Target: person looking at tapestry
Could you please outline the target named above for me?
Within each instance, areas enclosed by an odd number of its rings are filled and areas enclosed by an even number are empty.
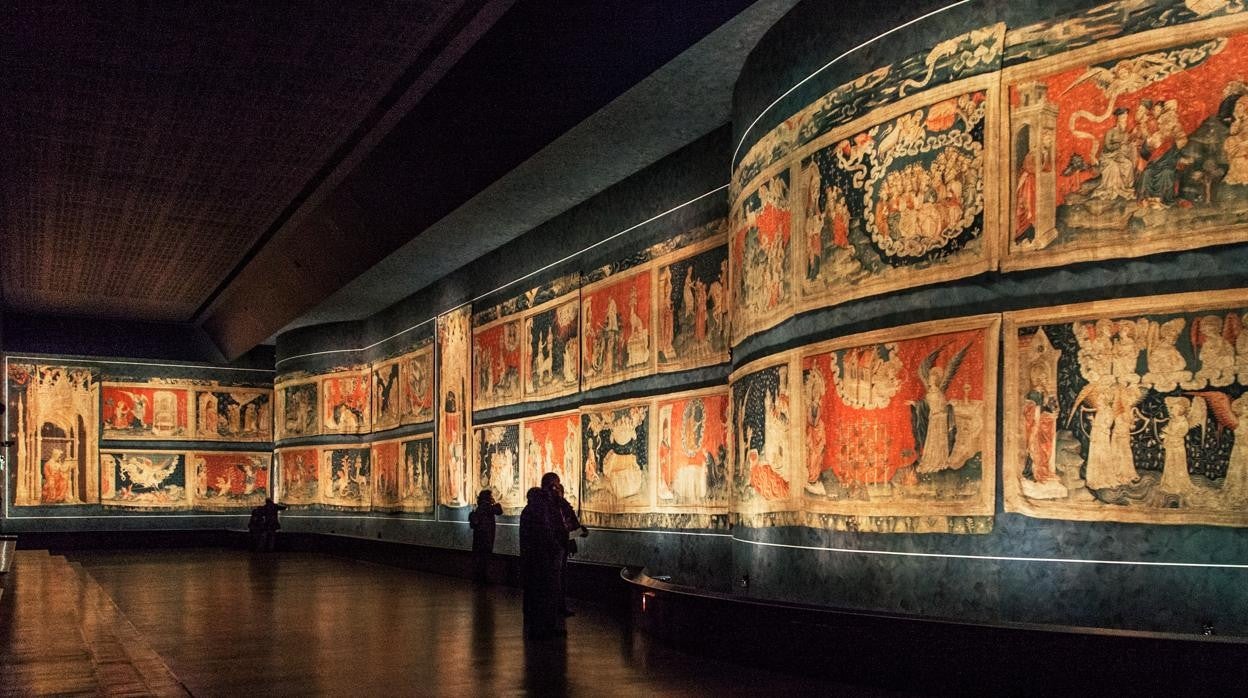
[[[488,564],[492,554],[496,536],[496,516],[503,514],[501,504],[496,502],[491,489],[484,489],[478,495],[476,508],[469,516],[469,524],[473,534],[472,550],[473,554],[473,579],[478,583],[488,583]]]
[[[565,618],[576,614],[568,607],[566,595],[566,575],[568,558],[579,550],[574,535],[579,533],[579,537],[583,538],[588,536],[588,529],[582,525],[572,505],[566,500],[564,487],[555,473],[548,473],[554,476],[554,482],[551,491],[558,509],[565,533],[563,540],[564,551],[560,558],[559,571],[559,610]]]
[[[524,635],[531,639],[545,639],[562,633],[562,620],[558,612],[559,587],[560,583],[559,570],[566,534],[559,511],[548,489],[534,487],[528,490],[526,497],[527,503],[520,516],[519,534],[521,571],[523,594]],[[543,484],[547,482],[548,473],[543,479]]]
[[[279,512],[288,509],[286,505],[277,504],[270,498],[266,498],[264,504],[253,509],[249,523],[249,530],[253,535],[256,552],[271,552],[275,549],[276,533],[280,528]]]

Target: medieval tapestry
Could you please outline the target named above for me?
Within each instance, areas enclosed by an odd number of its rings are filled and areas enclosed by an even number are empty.
[[[474,410],[481,410],[518,403],[522,400],[521,367],[522,359],[521,320],[517,317],[512,316],[478,327],[473,327]]]
[[[399,472],[399,509],[404,512],[429,513],[433,511],[434,476],[433,459],[433,439],[430,434],[401,442],[401,450],[402,460]]]
[[[365,368],[339,372],[323,376],[320,383],[322,434],[357,434],[366,433],[370,430],[372,406],[369,371]]]
[[[272,440],[272,390],[266,389],[219,386],[208,388],[196,388],[195,395],[196,438],[203,440],[226,441],[257,441],[264,442]]]
[[[453,507],[467,507],[475,504],[475,484],[472,471],[472,456],[470,444],[472,407],[471,396],[471,308],[465,305],[437,317],[437,355],[440,398],[438,405],[438,470],[439,504]]]
[[[1180,31],[1158,30],[1102,42],[1008,69],[1003,76],[1009,119],[1007,192],[1009,233],[1003,243],[1003,269],[1032,268],[1193,248],[1248,239],[1248,82],[1248,36],[1244,32],[1248,20],[1239,15],[1192,24]]]
[[[1001,64],[1006,36],[1005,23],[994,23],[959,34],[832,88],[816,100],[778,124],[752,146],[735,167],[731,192],[740,192],[764,170],[830,132],[912,95],[974,76],[997,71]]]
[[[400,359],[401,401],[401,423],[405,425],[428,423],[434,420],[434,391],[433,348],[431,344],[404,355]]]
[[[588,516],[589,512],[601,515],[651,511],[654,505],[654,492],[651,462],[651,408],[648,402],[640,401],[581,408],[582,477],[583,509],[587,514],[586,521],[604,525],[602,517]]]
[[[579,412],[545,415],[524,420],[522,427],[523,482],[525,487],[539,486],[543,475],[553,472],[558,475],[565,490],[565,498],[575,507],[579,505],[580,481],[579,457],[581,452],[580,439],[581,434]]]
[[[879,532],[990,532],[995,496],[995,404],[999,318],[993,315],[918,324],[847,337],[802,349],[802,499],[809,526]]]
[[[196,508],[211,509],[226,509],[251,508],[263,504],[265,499],[272,496],[270,469],[270,453],[224,452],[194,452],[189,455],[190,468],[194,483],[194,504]]]
[[[100,450],[100,501],[102,505],[144,509],[184,509],[190,507],[190,493],[187,487],[186,454],[178,452],[136,451],[123,452]]]
[[[943,86],[877,111],[866,119],[829,133],[812,144],[819,148],[800,161],[799,185],[801,241],[796,245],[799,288],[798,310],[821,307],[904,288],[960,278],[984,272],[992,266],[996,248],[996,192],[993,160],[986,155],[995,135],[988,132],[996,106],[994,75]]]
[[[639,270],[610,275],[583,287],[581,296],[582,360],[581,367],[582,389],[586,390],[654,373],[651,276],[649,266]]]
[[[1248,331],[1248,291],[1236,290],[1126,299],[1005,314],[1004,453],[1003,476],[1007,510],[1044,518],[1172,524],[1248,525]]]
[[[544,400],[574,393],[580,389],[581,350],[580,329],[580,297],[576,290],[580,277],[574,275],[558,279],[550,285],[561,294],[536,305],[523,316],[523,365],[524,399],[528,401]]]
[[[724,386],[663,396],[656,400],[654,409],[657,421],[656,447],[657,493],[657,511],[709,513],[727,514],[730,490],[727,464],[729,435],[728,387]]]
[[[15,477],[13,503],[18,506],[43,505],[69,505],[98,502],[100,495],[100,469],[97,458],[99,439],[99,386],[97,369],[78,366],[8,363],[8,438],[15,443],[10,449]]]
[[[795,478],[799,457],[795,448],[792,424],[792,384],[798,373],[796,358],[787,353],[754,362],[736,371],[730,379],[732,436],[730,459],[732,466],[732,510],[742,520],[754,526],[782,522],[770,513],[796,511],[796,495],[800,485]]]
[[[396,427],[400,424],[401,414],[400,360],[398,358],[373,364],[371,368],[372,384],[371,388],[372,414],[371,431],[378,432]]]
[[[792,262],[791,238],[792,220],[789,191],[791,174],[787,168],[763,181],[756,189],[745,194],[735,207],[731,225],[729,258],[731,283],[732,339],[734,345],[750,335],[773,326],[791,314],[793,297],[791,276]]]
[[[371,443],[371,465],[373,486],[371,507],[374,511],[389,512],[400,511],[400,469],[401,445],[398,439]]]
[[[321,468],[319,478],[321,485],[321,503],[345,508],[366,509],[371,505],[372,488],[371,484],[372,467],[369,447],[338,446],[321,447]]]
[[[517,513],[526,504],[520,459],[520,423],[513,422],[483,426],[474,426],[474,449],[478,470],[478,490],[490,489],[496,501],[503,506],[505,513]]]
[[[280,488],[278,494],[282,503],[289,505],[310,505],[319,503],[319,455],[316,447],[302,448],[280,449],[276,452],[277,458]]]
[[[320,434],[320,425],[319,380],[314,378],[300,380],[282,381],[274,385],[277,402],[277,417],[275,425],[278,440],[315,435]]]
[[[144,383],[105,383],[101,386],[103,409],[102,418],[104,439],[120,440],[143,439],[179,440],[192,438],[192,412],[194,405],[190,390],[184,385],[171,384],[164,382]]]
[[[657,367],[658,372],[676,371],[727,362],[729,358],[728,255],[725,233],[719,232],[715,237],[671,254],[656,261],[656,291],[655,295]]]

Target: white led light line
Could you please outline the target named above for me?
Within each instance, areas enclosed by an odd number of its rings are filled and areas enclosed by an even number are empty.
[[[1220,563],[1195,563],[1148,561],[1108,560],[1069,558],[1056,558],[935,553],[827,547],[763,542],[734,537],[735,541],[756,546],[853,554],[931,558],[959,559],[988,561],[1118,565],[1133,566],[1204,568],[1248,570],[1248,564]]]
[[[440,314],[456,310],[559,265],[634,230],[670,214],[680,209],[728,188],[728,183],[714,189],[622,230],[558,260],[510,281],[494,289],[444,311]],[[335,349],[308,353],[286,357],[276,362],[277,365],[296,359],[333,354],[359,352],[374,348],[433,321],[435,318],[429,318],[381,340],[360,348]]]
[[[859,50],[881,39],[935,15],[950,9],[967,3],[972,0],[961,0],[932,11],[892,28],[845,51],[795,84],[766,107],[743,132],[741,140],[734,151],[730,166],[735,167],[736,160],[741,148],[750,132],[769,111],[790,94],[824,70]]]

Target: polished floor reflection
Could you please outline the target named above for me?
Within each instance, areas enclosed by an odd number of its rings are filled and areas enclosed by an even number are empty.
[[[46,692],[136,694],[189,692],[194,695],[807,695],[882,695],[878,690],[819,682],[695,658],[645,640],[603,611],[583,604],[569,623],[566,641],[527,642],[522,638],[520,593],[504,586],[478,589],[463,580],[312,554],[252,555],[231,549],[75,553],[70,558],[81,566],[80,576],[107,596],[93,600],[70,588],[67,573],[26,564],[2,601],[4,607],[27,609],[3,620],[8,630],[0,639],[0,693],[25,694]],[[113,673],[123,669],[143,676],[110,684],[100,680],[100,654],[66,637],[86,614],[74,609],[89,601],[96,607],[116,605],[111,626],[130,629],[104,638],[127,648]],[[26,673],[45,683],[13,683],[16,654],[26,659]],[[39,665],[40,644],[57,649],[56,662]]]

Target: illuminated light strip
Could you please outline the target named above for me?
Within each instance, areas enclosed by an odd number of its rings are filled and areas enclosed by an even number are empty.
[[[1104,560],[1071,558],[1052,558],[1009,556],[998,556],[940,553],[932,553],[825,547],[764,542],[744,539],[733,536],[734,541],[757,546],[853,554],[976,560],[1014,562],[1026,562],[1136,566],[1193,568],[1207,568],[1248,570],[1248,564],[1220,563],[1200,563],[1145,561]]]
[[[559,265],[632,231],[728,188],[730,184],[725,184],[622,230],[549,264],[503,284],[470,300],[443,311],[439,315],[452,312]],[[303,358],[333,354],[359,352],[374,348],[433,321],[436,318],[429,318],[423,321],[383,339],[361,348],[338,349],[307,353],[283,358],[275,362],[278,366],[288,361]]]
[[[972,0],[960,0],[949,5],[937,9],[892,28],[845,51],[791,87],[765,108],[761,112],[745,130],[730,162],[734,170],[740,150],[750,132],[772,108],[801,86],[826,69],[859,50],[883,38],[942,12],[967,3]]]
[[[72,357],[52,355],[36,356],[8,355],[5,360],[11,359],[46,362],[50,359],[56,359],[71,362],[87,362],[95,364],[101,364],[131,366],[148,366],[168,368],[182,368],[250,372],[273,373],[274,369],[249,368],[220,366],[209,364],[182,364],[145,362],[99,359],[88,357]]]

